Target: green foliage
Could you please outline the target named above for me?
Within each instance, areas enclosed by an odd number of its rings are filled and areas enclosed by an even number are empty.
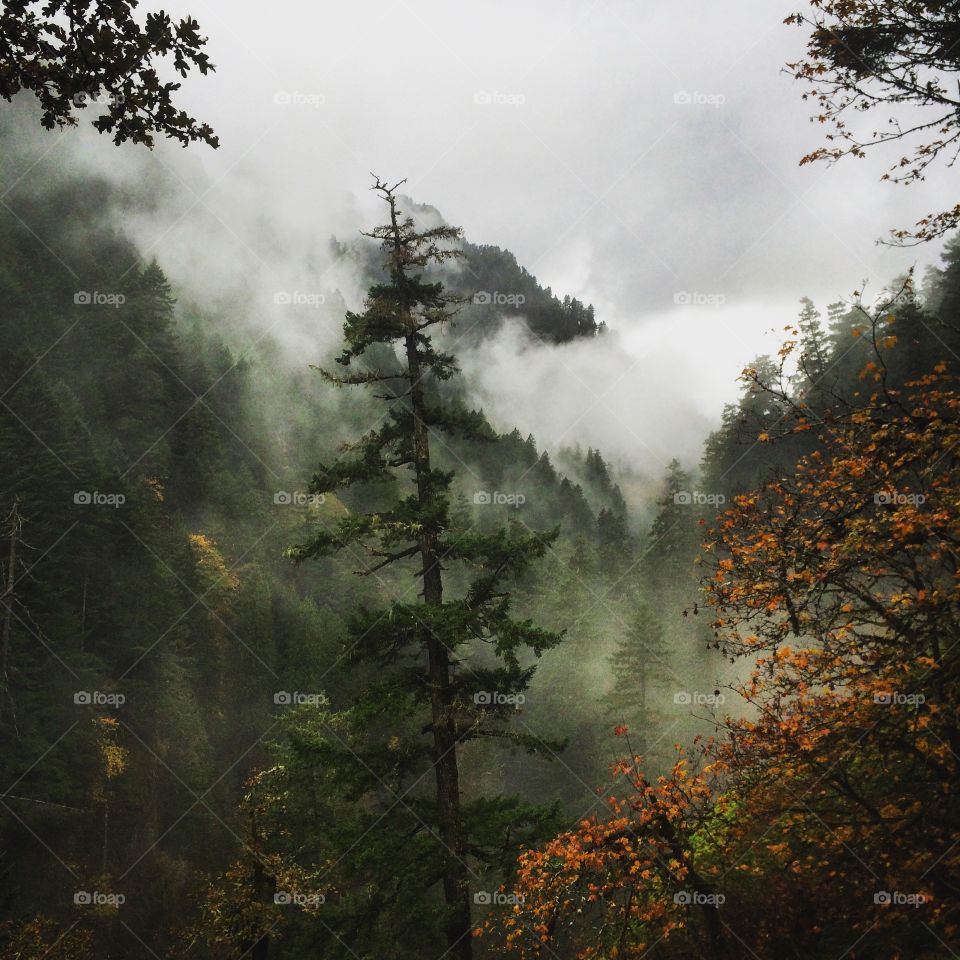
[[[346,313],[343,351],[336,360],[347,372],[322,372],[329,383],[374,386],[387,407],[383,421],[315,472],[309,490],[319,496],[355,486],[383,485],[387,493],[376,509],[348,511],[331,526],[321,520],[310,537],[288,552],[298,562],[347,552],[361,562],[364,575],[407,564],[423,600],[412,599],[402,580],[380,581],[391,597],[387,608],[363,607],[349,618],[343,659],[358,668],[377,668],[356,691],[349,707],[304,738],[302,730],[291,731],[293,754],[280,747],[282,775],[310,778],[312,795],[337,812],[303,824],[292,849],[270,830],[264,833],[270,853],[308,872],[329,860],[329,881],[337,891],[337,910],[324,913],[326,952],[391,949],[398,956],[419,956],[426,947],[469,955],[468,880],[508,861],[510,850],[549,814],[518,799],[462,794],[457,758],[474,741],[500,740],[535,752],[551,746],[537,737],[510,730],[510,719],[535,673],[531,660],[559,643],[561,634],[513,616],[507,582],[521,580],[557,539],[558,532],[532,532],[516,521],[484,530],[472,525],[464,511],[451,515],[452,471],[431,466],[431,452],[444,441],[491,440],[483,416],[444,398],[439,387],[457,372],[455,357],[434,348],[430,329],[451,320],[458,300],[424,277],[424,269],[458,255],[459,231],[446,226],[420,231],[412,218],[400,216],[393,188],[378,182],[375,188],[387,202],[391,221],[367,235],[382,242],[389,282],[372,284],[362,311]],[[457,595],[444,588],[459,583]]]
[[[8,199],[75,271],[37,269],[50,255],[11,213],[0,221],[0,291],[6,304],[0,327],[0,582],[5,583],[11,538],[16,539],[7,671],[0,694],[0,774],[8,788],[0,801],[0,834],[5,852],[0,901],[15,923],[0,934],[0,951],[80,922],[63,944],[91,941],[97,956],[118,957],[139,949],[123,921],[148,943],[167,943],[173,928],[192,930],[197,882],[221,875],[240,844],[257,845],[236,804],[253,769],[274,770],[261,737],[285,744],[288,708],[273,701],[278,692],[327,692],[333,730],[366,728],[371,769],[402,780],[421,817],[437,819],[429,772],[429,694],[417,645],[426,624],[456,653],[449,692],[463,757],[463,817],[480,889],[493,889],[515,848],[556,827],[553,801],[562,795],[571,816],[603,775],[596,689],[585,682],[575,713],[565,714],[572,691],[609,649],[598,608],[579,624],[572,582],[554,616],[554,563],[582,535],[576,566],[600,595],[598,512],[613,507],[613,491],[579,454],[564,455],[565,477],[531,437],[494,431],[482,413],[465,407],[457,376],[443,381],[444,358],[420,347],[437,368],[425,396],[424,419],[439,437],[421,505],[397,459],[409,455],[410,415],[398,401],[379,427],[335,456],[341,434],[370,424],[376,400],[339,407],[282,362],[268,340],[239,355],[228,316],[183,308],[157,263],[139,262],[137,250],[104,219],[114,197],[103,182],[65,178],[36,193],[21,185]],[[359,578],[363,544],[401,551],[425,523],[438,524],[445,576],[444,615],[438,618],[417,595],[414,557]],[[253,895],[256,915],[275,919],[269,871],[249,856],[224,880],[222,908]],[[338,759],[345,789],[367,797],[361,807],[337,806],[348,830],[370,827],[360,812],[389,810],[392,800],[348,753]],[[71,902],[76,889],[123,892],[124,910],[78,915]],[[341,373],[395,372],[396,354],[373,342],[355,364],[333,366]],[[299,490],[320,452],[331,470],[318,470],[313,489],[327,491],[322,504],[281,503],[278,492]],[[416,901],[424,917],[434,907],[424,938],[442,937],[444,910],[429,896]],[[474,497],[482,489],[525,492],[521,505],[479,504]],[[284,561],[283,549],[294,540],[317,547],[310,565]],[[82,691],[124,695],[123,705],[73,703]],[[392,915],[408,914],[407,942],[416,941],[413,887]],[[74,502],[83,491],[124,497],[117,507]],[[579,635],[577,658],[553,643],[566,625]],[[548,761],[568,736],[585,755]],[[116,305],[77,298],[96,289],[123,295]],[[477,704],[475,697],[492,691],[528,702]],[[581,629],[589,619],[598,630],[600,654]],[[394,813],[383,820],[383,850],[402,841],[387,835]],[[435,856],[437,839],[421,829],[423,849]],[[373,908],[357,889],[354,916]],[[375,875],[369,859],[352,878]],[[294,951],[294,923],[283,948]]]
[[[657,738],[657,731],[663,724],[666,712],[657,703],[663,703],[663,688],[673,677],[673,672],[668,666],[668,653],[664,641],[662,626],[648,603],[640,600],[636,604],[627,628],[609,661],[615,682],[607,700],[615,720],[626,725],[635,737],[640,753],[646,757],[648,748]]]
[[[164,11],[148,12],[142,25],[134,15],[136,0],[113,2],[20,0],[5,4],[0,19],[0,38],[5,56],[0,78],[0,95],[9,102],[20,90],[33,92],[42,108],[42,125],[48,129],[77,124],[77,111],[100,109],[92,125],[101,133],[110,133],[117,145],[127,140],[152,146],[157,132],[186,145],[199,139],[216,148],[219,141],[208,124],[198,122],[174,105],[172,97],[181,84],[161,81],[153,61],[169,57],[181,78],[196,68],[203,76],[215,69],[205,51],[198,23],[189,15],[176,22]]]

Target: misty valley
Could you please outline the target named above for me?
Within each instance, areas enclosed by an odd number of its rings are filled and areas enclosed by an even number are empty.
[[[707,143],[739,151],[793,99],[818,123],[790,134],[791,178],[887,158],[876,177],[826,187],[835,220],[793,230],[806,193],[773,210],[763,186],[736,167],[688,177],[689,150],[669,155],[678,179],[616,193],[656,146],[654,132],[554,101],[575,158],[598,122],[610,136],[599,191],[539,184],[556,159],[563,178],[582,179],[538,134],[539,70],[559,83],[548,44],[533,41],[548,11],[518,5],[519,49],[468,41],[485,79],[451,65],[458,88],[390,99],[379,124],[350,44],[362,35],[405,92],[440,83],[431,57],[413,60],[393,42],[464,45],[463,24],[440,5],[370,5],[369,14],[289,6],[290,22],[261,23],[253,9],[162,12],[151,4],[23,0],[0,13],[0,944],[2,960],[494,960],[936,960],[960,955],[960,220],[949,186],[960,129],[958,4],[808,0],[773,17],[759,1],[744,5],[759,32],[707,87],[636,88],[664,113],[659,137],[689,123]],[[592,81],[615,100],[646,25],[665,30],[689,70],[677,26],[710,43],[720,11],[604,4],[591,14],[560,4],[556,42],[584,52]],[[460,114],[508,130],[442,173]],[[325,15],[344,56],[302,57],[289,34]],[[791,81],[761,104],[720,90],[774,81],[776,60]],[[706,282],[679,270],[710,246],[718,257]],[[890,188],[907,185],[892,208],[845,210]],[[658,188],[676,213],[643,226]],[[270,90],[248,103],[246,62]],[[756,52],[773,29],[790,54]],[[720,186],[728,177],[746,182],[736,206]],[[888,233],[874,244],[874,212]]]

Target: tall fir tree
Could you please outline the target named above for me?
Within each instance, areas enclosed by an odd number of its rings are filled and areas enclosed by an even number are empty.
[[[443,939],[448,955],[463,960],[471,958],[470,878],[483,868],[483,842],[473,829],[489,836],[494,815],[504,818],[504,835],[519,834],[518,806],[487,798],[463,799],[461,755],[467,742],[504,737],[534,749],[542,744],[509,730],[516,700],[532,679],[535,657],[558,642],[561,635],[513,618],[505,580],[519,577],[542,556],[557,534],[526,531],[517,523],[488,532],[458,528],[451,519],[450,489],[454,473],[436,468],[433,447],[446,435],[468,437],[485,429],[482,417],[444,400],[439,386],[458,372],[454,357],[438,348],[433,334],[453,318],[459,301],[425,275],[430,268],[458,255],[459,230],[446,225],[422,230],[398,208],[397,188],[377,180],[373,188],[387,204],[390,221],[365,235],[379,242],[385,255],[386,279],[371,287],[362,312],[346,314],[345,347],[337,361],[346,371],[323,374],[331,384],[373,386],[388,409],[383,423],[346,448],[337,461],[319,468],[309,488],[317,495],[347,487],[381,485],[390,499],[375,510],[345,515],[333,530],[324,529],[290,552],[298,562],[343,551],[363,556],[367,575],[398,564],[411,564],[420,596],[413,602],[399,595],[385,611],[358,610],[349,629],[348,659],[359,667],[373,668],[375,679],[360,691],[349,715],[356,739],[386,741],[378,758],[358,759],[367,769],[386,758],[395,770],[398,756],[408,758],[392,796],[380,797],[387,818],[403,793],[433,768],[433,802],[417,804],[417,818],[438,843],[428,851],[427,864],[438,871],[443,895]],[[387,849],[380,880],[385,889],[398,870],[396,846]],[[399,955],[414,956],[424,948],[424,930],[418,929],[415,942],[395,944]],[[381,889],[364,901],[372,924],[384,913]],[[464,585],[460,595],[452,599],[445,591],[451,582]],[[394,722],[386,722],[381,709],[389,701]],[[351,744],[348,752],[359,758],[361,752]]]

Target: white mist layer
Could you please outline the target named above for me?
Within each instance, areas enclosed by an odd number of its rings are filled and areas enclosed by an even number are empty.
[[[611,462],[631,467],[650,479],[658,480],[674,456],[689,467],[699,463],[705,438],[718,424],[722,403],[737,398],[737,376],[758,350],[775,352],[781,341],[780,328],[791,321],[799,307],[788,303],[775,309],[750,304],[734,309],[680,308],[637,325],[621,336],[617,332],[556,346],[543,343],[527,334],[518,322],[509,324],[493,337],[461,353],[461,362],[474,404],[482,407],[497,429],[519,428],[523,434],[533,433],[541,447],[552,451],[574,446],[599,448]]]

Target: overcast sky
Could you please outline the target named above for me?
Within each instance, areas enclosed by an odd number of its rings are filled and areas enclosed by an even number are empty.
[[[370,168],[387,177],[407,176],[414,197],[434,204],[475,239],[508,245],[528,267],[556,287],[589,297],[618,326],[670,308],[678,289],[724,294],[730,303],[842,292],[865,275],[884,278],[914,256],[874,249],[873,241],[891,226],[913,221],[938,199],[937,185],[911,190],[878,184],[879,164],[853,161],[834,167],[797,165],[800,157],[818,143],[819,127],[810,123],[799,85],[782,71],[783,63],[801,54],[803,33],[781,23],[798,1],[742,0],[735,2],[486,2],[476,4],[391,0],[384,2],[258,4],[241,2],[192,8],[208,33],[217,75],[190,83],[184,99],[222,135],[220,153],[201,157],[215,176],[231,171],[249,177],[269,176],[294,204],[329,188],[364,189]],[[278,92],[295,102],[275,103]]]
[[[613,437],[609,404],[627,421],[665,390],[677,405],[715,419],[722,401],[736,396],[735,375],[758,352],[776,350],[780,331],[805,293],[824,306],[868,280],[877,288],[911,264],[936,261],[937,248],[899,252],[874,243],[892,227],[907,225],[951,199],[943,176],[909,189],[879,183],[883,162],[850,160],[833,167],[797,165],[800,157],[820,142],[798,85],[781,68],[803,50],[803,33],[781,21],[802,2],[741,0],[735,2],[496,0],[473,4],[423,1],[170,4],[171,13],[193,12],[207,36],[216,74],[187,80],[180,100],[193,114],[214,125],[223,146],[159,150],[156,158],[185,178],[177,222],[140,234],[173,273],[197,271],[210,276],[257,266],[265,234],[329,237],[378,223],[367,172],[408,181],[411,196],[436,206],[472,240],[507,246],[544,284],[594,303],[636,365],[619,369],[617,388],[574,430],[553,429],[546,412],[516,408],[521,397],[502,386],[499,406],[528,421],[520,426],[570,441],[605,432],[624,457],[644,424]],[[548,378],[579,364],[575,351],[549,360]],[[691,457],[706,428],[699,421],[681,444]],[[592,376],[603,367],[590,357]]]

